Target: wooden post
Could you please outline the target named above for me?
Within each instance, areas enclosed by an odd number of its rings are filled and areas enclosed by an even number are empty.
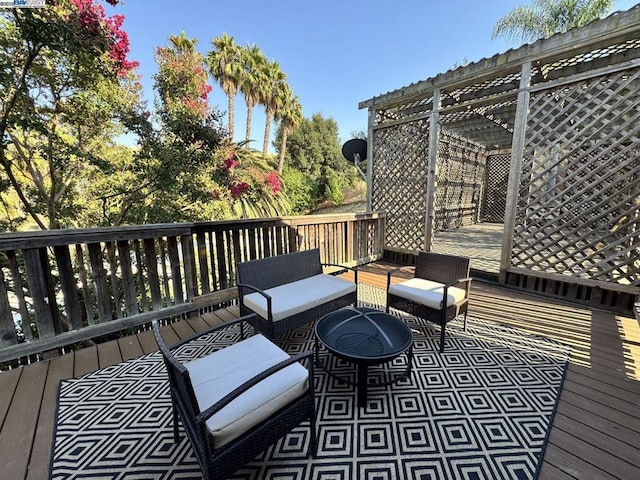
[[[374,149],[373,128],[375,121],[375,110],[372,108],[368,108],[368,130],[367,134],[368,138],[367,155],[367,170],[366,174],[367,190],[367,195],[366,210],[368,214],[372,211],[372,193],[373,181]]]
[[[117,241],[118,256],[120,260],[121,274],[122,278],[123,292],[125,303],[125,310],[128,316],[139,313],[136,288],[135,281],[135,277],[132,269],[131,260],[131,251],[127,240]]]
[[[162,308],[162,299],[160,291],[160,281],[157,268],[158,258],[156,252],[155,243],[153,238],[148,239],[144,239],[144,248],[146,265],[148,274],[147,276],[151,294],[153,309],[156,310]]]
[[[440,89],[435,88],[433,92],[433,105],[430,117],[429,134],[427,187],[426,192],[425,232],[424,245],[424,250],[429,252],[432,248],[433,240],[433,229],[435,205],[435,200],[437,184],[436,179],[438,150],[439,130]]]
[[[38,248],[34,249],[25,249],[23,253],[28,283],[31,294],[36,321],[38,334],[38,338],[50,338],[56,335],[52,313],[49,304],[46,270],[42,264],[42,256]]]
[[[180,239],[182,255],[184,266],[184,280],[188,300],[198,295],[197,284],[197,279],[194,255],[193,239],[191,235],[183,235]]]
[[[173,305],[181,304],[185,301],[183,292],[181,270],[177,244],[177,240],[175,236],[167,237],[167,246],[169,258],[173,293]]]
[[[112,320],[111,295],[109,291],[106,279],[106,272],[103,266],[103,257],[100,243],[87,243],[93,282],[96,299],[97,308],[99,316],[99,322],[106,322]]]
[[[522,64],[514,127],[509,177],[504,220],[504,228],[499,277],[499,282],[505,285],[507,270],[510,266],[518,195],[519,179],[522,166],[522,160],[526,135],[526,128],[530,94],[529,90],[531,75],[531,61]]]
[[[82,317],[78,295],[78,289],[74,275],[70,252],[68,245],[54,247],[54,252],[58,266],[61,288],[64,300],[64,306],[67,317],[67,321],[72,329],[77,330],[82,329]]]
[[[207,241],[204,232],[199,232],[196,234],[197,256],[197,260],[199,267],[199,274],[201,291],[204,294],[211,292],[211,288],[209,278],[209,265],[207,255]]]

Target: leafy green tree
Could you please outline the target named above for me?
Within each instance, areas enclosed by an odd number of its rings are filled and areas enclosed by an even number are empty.
[[[229,136],[232,140],[234,135],[235,113],[235,95],[237,94],[242,78],[243,72],[242,68],[241,55],[242,48],[235,44],[234,38],[224,33],[219,37],[216,37],[211,41],[213,49],[207,54],[206,61],[210,74],[218,81],[222,89],[228,97],[228,126]]]
[[[564,32],[573,28],[583,26],[608,14],[613,8],[614,0],[533,0],[532,5],[518,7],[497,22],[493,29],[492,38],[502,37],[513,40],[525,42],[549,37],[556,33]]]
[[[11,187],[2,192],[2,202],[6,207],[13,201],[13,209],[4,209],[12,218],[8,225],[18,228],[26,221],[40,229],[55,228],[74,219],[82,204],[77,192],[86,166],[99,169],[107,166],[103,154],[113,136],[123,132],[115,118],[138,108],[140,88],[133,71],[138,64],[127,59],[129,48],[127,35],[121,28],[124,17],[116,15],[107,18],[102,7],[89,0],[61,0],[41,9],[11,9],[0,13],[0,96],[0,162],[1,182]],[[25,216],[15,215],[18,210]]]
[[[246,131],[245,139],[247,147],[251,141],[251,125],[253,108],[258,104],[261,98],[261,90],[264,85],[266,77],[265,74],[266,58],[257,45],[250,45],[243,49],[241,53],[241,57],[243,68],[243,73],[240,88],[244,96],[247,108]]]
[[[338,134],[338,126],[333,118],[324,118],[321,114],[317,113],[310,118],[303,118],[298,127],[293,130],[288,138],[288,145],[286,156],[288,165],[299,170],[305,174],[318,178],[326,168],[339,169],[346,163],[342,157]]]
[[[285,167],[281,176],[282,182],[287,195],[291,210],[291,214],[305,214],[316,207],[318,197],[320,196],[318,186],[314,179],[293,168]]]
[[[320,114],[316,113],[309,119],[304,117],[288,137],[286,156],[286,162],[289,168],[297,170],[318,186],[312,193],[317,196],[306,203],[315,204],[323,199],[329,199],[336,203],[340,203],[343,198],[343,191],[347,186],[352,185],[357,178],[355,168],[346,161],[342,155],[338,132],[338,124],[331,118],[325,118]],[[283,136],[285,132],[281,124],[276,136],[277,139]],[[297,197],[298,193],[288,192],[289,196]]]

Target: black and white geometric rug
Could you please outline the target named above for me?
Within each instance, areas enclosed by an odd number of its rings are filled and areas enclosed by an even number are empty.
[[[391,386],[369,387],[367,408],[357,409],[354,387],[331,379],[321,368],[316,368],[318,447],[316,459],[306,458],[309,427],[304,423],[230,478],[250,480],[290,480],[313,479],[338,480],[535,479],[564,378],[570,348],[556,342],[496,324],[469,318],[466,333],[460,320],[448,325],[446,351],[439,354],[439,328],[412,317],[403,317],[414,331],[414,367],[410,377]],[[51,467],[51,479],[143,479],[147,480],[202,479],[200,471],[184,433],[179,444],[173,445],[170,398],[164,366],[157,352],[61,383]],[[186,360],[238,340],[236,329],[182,348],[179,357]],[[313,348],[313,330],[309,325],[283,337],[281,345],[291,354]],[[380,383],[405,367],[403,356],[390,366],[370,370],[370,382]],[[356,373],[348,363],[325,357],[336,372],[354,378]],[[384,297],[379,290],[365,286],[360,298],[369,297],[369,306]]]

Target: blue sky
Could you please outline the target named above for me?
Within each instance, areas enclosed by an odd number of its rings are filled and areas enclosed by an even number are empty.
[[[129,35],[131,49],[130,59],[140,61],[139,71],[149,105],[153,105],[153,75],[157,70],[154,54],[155,48],[168,45],[168,37],[184,31],[188,37],[198,39],[197,49],[204,54],[211,49],[211,39],[225,32],[241,45],[256,44],[269,59],[278,61],[294,93],[299,96],[305,118],[318,112],[337,121],[341,142],[351,139],[351,132],[367,129],[367,111],[358,109],[358,103],[372,97],[442,73],[465,60],[472,62],[518,46],[504,40],[491,40],[491,30],[499,19],[519,5],[528,4],[527,0],[271,0],[193,0],[189,2],[126,0],[116,7],[104,6],[108,15],[119,13],[125,16],[124,29]],[[262,149],[265,116],[261,106],[253,110],[252,135],[254,148]],[[236,140],[244,139],[246,107],[240,93],[236,100]],[[211,104],[226,112],[227,100],[219,86],[212,80]],[[638,2],[631,0],[618,0],[613,10],[627,10]]]

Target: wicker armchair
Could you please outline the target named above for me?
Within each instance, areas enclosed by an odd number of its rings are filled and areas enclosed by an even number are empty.
[[[169,348],[164,341],[157,321],[153,320],[153,330],[167,369],[173,405],[174,439],[179,440],[178,421],[179,416],[206,480],[226,478],[295,427],[306,420],[310,421],[309,453],[315,457],[316,445],[315,406],[313,384],[313,363],[310,351],[291,357],[277,346],[260,334],[252,336],[190,362],[182,363],[170,352],[176,347],[212,331],[255,320],[251,315],[216,327]],[[308,369],[300,363],[304,358]]]
[[[444,352],[446,324],[460,315],[464,313],[464,330],[466,326],[468,302],[471,280],[469,276],[470,268],[470,262],[469,258],[419,251],[415,269],[414,278],[397,283],[391,284],[392,276],[400,271],[410,267],[401,267],[387,273],[387,301],[386,312],[393,308],[407,312],[425,320],[439,324],[441,328],[440,341],[440,352]]]

